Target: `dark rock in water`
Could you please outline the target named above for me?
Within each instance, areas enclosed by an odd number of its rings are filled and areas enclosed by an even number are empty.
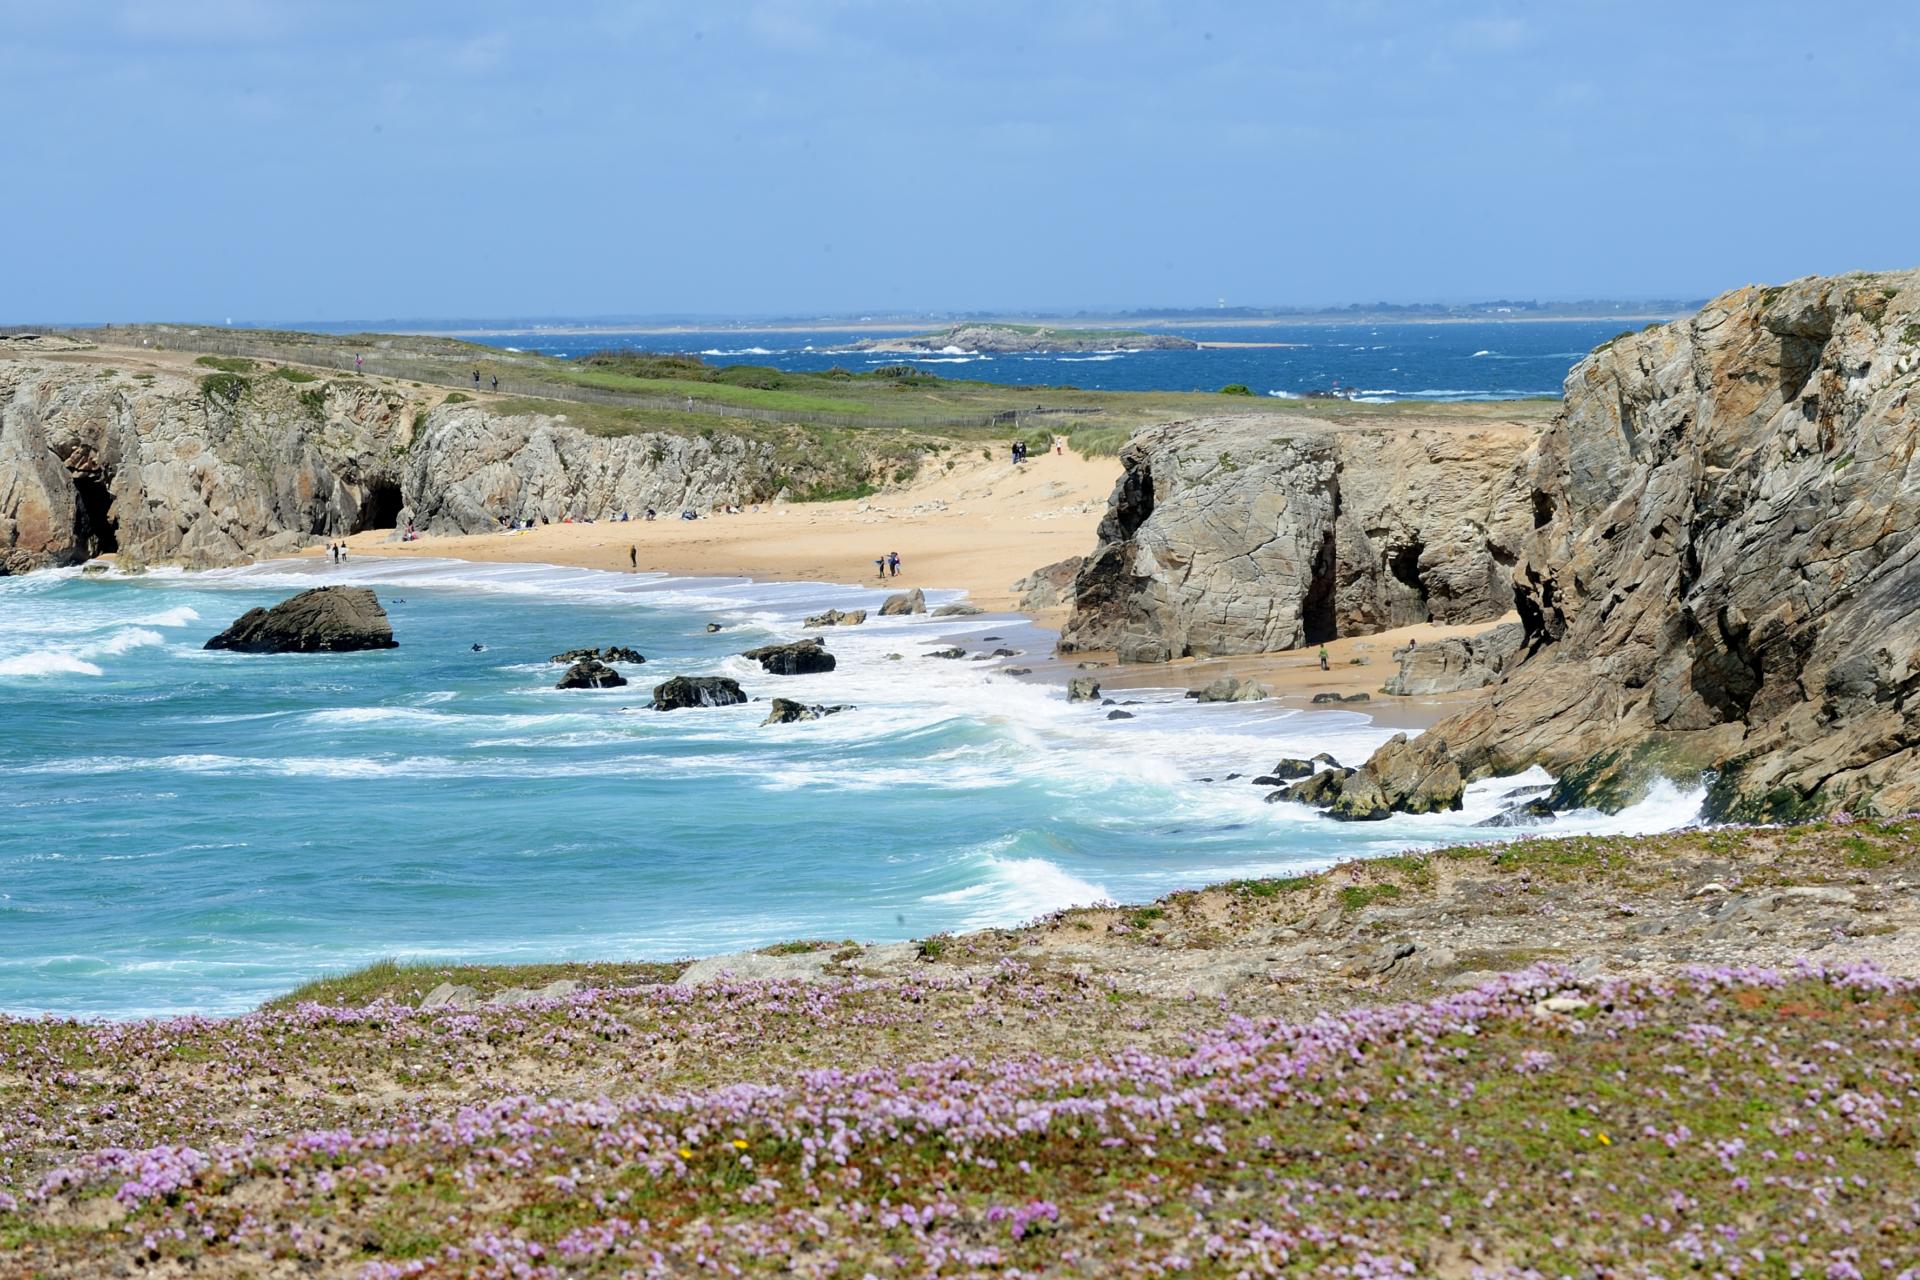
[[[208,640],[203,648],[258,654],[287,653],[348,652],[398,647],[387,616],[372,590],[361,587],[329,586],[302,592],[274,606],[249,610],[224,631]]]
[[[477,653],[484,652],[486,649],[486,645],[476,642],[471,645],[471,651]]]
[[[880,607],[879,612],[882,616],[897,616],[926,613],[923,592],[917,588],[907,592],[894,594],[887,597]]]
[[[1328,752],[1320,752],[1311,758],[1311,763],[1318,765],[1324,764],[1330,766],[1339,767],[1339,761]]]
[[[823,641],[816,637],[800,641],[764,646],[746,651],[741,656],[758,662],[769,674],[785,675],[813,674],[833,671],[837,665],[835,656],[827,651]]]
[[[1002,674],[1013,676],[1023,676],[1031,674],[1031,669],[1022,667],[1008,667],[1002,669]]]
[[[1090,677],[1077,677],[1070,680],[1067,687],[1068,699],[1071,702],[1094,701],[1100,697],[1100,684]]]
[[[1345,695],[1341,700],[1347,703],[1365,703],[1370,702],[1370,694],[1364,691]]]
[[[821,614],[806,617],[803,625],[810,628],[833,626],[846,626],[859,625],[866,620],[867,614],[866,610],[839,611],[831,609]]]
[[[935,608],[932,612],[932,616],[938,617],[961,616],[969,616],[981,614],[985,612],[981,607],[965,603],[952,603]]]
[[[1557,815],[1548,801],[1536,798],[1520,802],[1489,818],[1476,823],[1476,827],[1497,828],[1509,828],[1535,826],[1551,820]]]
[[[998,635],[987,635],[981,637],[982,642],[990,642],[997,641],[1002,638]]]
[[[1116,710],[1109,711],[1106,718],[1110,721],[1131,719],[1134,718],[1134,713],[1116,709]]]
[[[1284,781],[1310,777],[1316,770],[1316,762],[1297,758],[1282,758],[1267,772],[1271,775]]]
[[[1343,695],[1336,692],[1323,692],[1312,695],[1311,702],[1315,704],[1346,703],[1365,703],[1370,701],[1370,694],[1363,692]]]
[[[1460,810],[1465,786],[1460,767],[1444,740],[1430,732],[1410,741],[1406,734],[1398,734],[1377,750],[1363,767],[1343,782],[1340,795],[1329,805],[1330,816],[1344,821],[1375,821],[1395,812],[1418,814]]]
[[[571,665],[586,660],[597,660],[607,662],[620,662],[635,665],[644,663],[646,658],[635,649],[614,645],[603,648],[577,648],[553,655],[550,661],[556,664]]]
[[[966,651],[959,647],[949,647],[932,651],[923,656],[932,658],[957,659],[964,657]]]
[[[1104,668],[1111,664],[1103,661],[1083,661],[1076,664],[1077,669],[1084,670],[1090,670]]]
[[[1270,697],[1270,691],[1264,686],[1255,681],[1242,681],[1232,676],[1224,676],[1216,679],[1201,689],[1187,691],[1185,696],[1189,699],[1210,703],[1255,701]]]
[[[735,680],[721,676],[679,676],[654,687],[651,707],[660,711],[698,707],[716,707],[743,704],[749,700]]]
[[[710,634],[719,632],[723,629],[722,624],[711,622],[706,624],[705,631]]]
[[[998,658],[1018,656],[1018,651],[1003,647],[995,648],[991,653],[991,657]]]
[[[595,658],[586,657],[571,665],[556,685],[557,689],[597,689],[621,687],[628,683],[624,676]]]
[[[850,705],[810,705],[784,698],[777,697],[772,700],[770,713],[762,725],[790,723],[820,719],[825,716],[853,709]]]
[[[1312,695],[1310,703],[1317,704],[1337,703],[1343,700],[1340,694],[1333,692],[1322,692]]]

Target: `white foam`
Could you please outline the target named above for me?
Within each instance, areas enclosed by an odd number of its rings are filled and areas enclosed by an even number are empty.
[[[198,611],[189,606],[182,605],[153,614],[134,619],[136,623],[150,626],[173,627],[182,627],[199,620],[201,616]]]
[[[1111,895],[1100,886],[1077,876],[1052,862],[1040,857],[1012,857],[990,852],[978,860],[983,879],[959,889],[928,895],[922,901],[969,909],[963,923],[967,927],[980,927],[1030,919],[1070,907],[1095,905],[1112,901]]]
[[[45,676],[68,675],[101,676],[104,672],[99,666],[85,661],[68,652],[52,651],[39,651],[0,660],[0,676]]]

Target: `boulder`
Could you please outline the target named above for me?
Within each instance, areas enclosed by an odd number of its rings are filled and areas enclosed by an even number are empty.
[[[1370,701],[1370,695],[1365,692],[1346,694],[1330,691],[1313,694],[1311,704],[1365,703]]]
[[[1110,721],[1125,720],[1135,718],[1134,713],[1122,710],[1116,709],[1108,712],[1106,719]]]
[[[1384,692],[1398,696],[1439,694],[1478,689],[1497,682],[1508,666],[1518,659],[1525,644],[1524,627],[1518,623],[1508,623],[1472,637],[1450,637],[1395,649],[1392,654],[1400,670],[1386,681]]]
[[[1031,674],[1031,668],[1009,666],[1001,669],[1001,674],[1012,676],[1025,676]]]
[[[950,659],[959,659],[965,657],[966,651],[960,647],[946,647],[939,649],[933,650],[922,656],[931,658]]]
[[[569,667],[556,685],[556,689],[600,689],[622,687],[628,683],[625,677],[611,667],[594,658],[583,658]]]
[[[717,633],[723,630],[722,624],[715,622],[710,622],[705,625],[704,631],[709,634]]]
[[[810,628],[834,626],[850,626],[862,624],[867,618],[867,610],[842,611],[830,609],[823,613],[806,617],[803,625]]]
[[[1327,806],[1330,816],[1343,821],[1367,821],[1383,819],[1396,811],[1414,814],[1459,810],[1465,785],[1457,759],[1452,756],[1444,740],[1429,733],[1412,740],[1405,734],[1397,734],[1373,754],[1365,765],[1342,781],[1340,792]]]
[[[1040,568],[1012,584],[1010,590],[1016,598],[1016,607],[1022,611],[1034,612],[1057,608],[1067,603],[1073,583],[1086,557],[1075,556]]]
[[[781,675],[796,675],[821,673],[833,671],[837,665],[835,656],[827,651],[823,641],[816,637],[801,641],[763,646],[746,651],[741,656],[758,662],[767,673]]]
[[[854,708],[848,705],[805,704],[785,698],[777,697],[772,700],[770,713],[762,725],[780,724],[814,720]]]
[[[922,589],[916,588],[908,592],[896,593],[887,597],[880,606],[879,613],[883,616],[901,616],[927,613]]]
[[[1269,802],[1284,800],[1324,808],[1338,799],[1347,780],[1353,777],[1355,770],[1335,766],[1319,772],[1282,790],[1270,793],[1265,799]]]
[[[1262,700],[1270,696],[1270,689],[1255,681],[1244,681],[1232,676],[1223,676],[1214,680],[1202,689],[1188,691],[1185,696],[1190,699],[1208,703],[1243,702]]]
[[[270,608],[253,608],[204,644],[206,649],[262,654],[364,651],[397,647],[387,615],[372,590],[362,587],[333,586],[304,591]]]
[[[986,612],[983,608],[969,603],[958,602],[939,606],[931,611],[931,616],[937,617],[966,616],[980,615]]]
[[[1100,696],[1100,683],[1089,677],[1076,677],[1069,680],[1067,687],[1068,702],[1096,701]]]
[[[653,709],[661,711],[699,707],[720,707],[747,703],[748,698],[734,679],[722,676],[678,676],[654,687],[651,705]]]
[[[1311,777],[1316,771],[1316,766],[1313,762],[1297,758],[1283,758],[1265,774],[1254,779],[1257,784],[1270,785],[1280,785],[1303,778]]]
[[[1539,797],[1521,801],[1508,807],[1492,817],[1480,821],[1474,826],[1489,828],[1510,828],[1536,826],[1551,820],[1557,815],[1549,802]]]
[[[572,664],[589,659],[633,665],[643,664],[646,660],[644,656],[632,648],[614,645],[603,648],[578,648],[553,655],[550,661],[556,664]]]

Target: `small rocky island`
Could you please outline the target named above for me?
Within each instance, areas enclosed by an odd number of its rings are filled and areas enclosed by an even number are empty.
[[[1048,326],[968,323],[929,333],[866,340],[835,347],[831,351],[930,354],[961,352],[975,354],[1060,353],[1096,351],[1195,350],[1201,344],[1179,335],[1116,329],[1067,329]]]
[[[372,590],[362,587],[329,586],[301,592],[274,606],[249,610],[222,632],[206,641],[205,649],[267,654],[278,653],[348,652],[398,647],[388,617]]]

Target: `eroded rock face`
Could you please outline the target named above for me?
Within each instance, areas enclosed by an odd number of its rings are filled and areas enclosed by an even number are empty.
[[[343,652],[397,648],[388,617],[372,590],[363,587],[329,586],[302,592],[272,607],[252,609],[205,643],[204,648],[257,654]]]
[[[1387,694],[1403,696],[1439,694],[1479,689],[1495,683],[1509,666],[1518,661],[1526,641],[1524,628],[1519,623],[1508,623],[1478,635],[1440,639],[1396,649],[1392,655],[1400,670],[1388,679],[1383,689]]]
[[[1713,769],[1709,816],[1775,820],[1838,810],[1896,815],[1920,807],[1920,466],[1920,272],[1807,279],[1779,288],[1746,288],[1718,297],[1693,318],[1621,337],[1580,363],[1567,378],[1565,408],[1528,458],[1526,497],[1533,527],[1515,572],[1515,595],[1530,651],[1482,704],[1435,727],[1471,778],[1542,764],[1561,779],[1551,805],[1629,803],[1657,773],[1692,780]]]
[[[1071,587],[1072,612],[1060,636],[1061,652],[1110,649],[1132,662],[1286,649],[1423,621],[1454,623],[1496,618],[1513,604],[1510,567],[1531,524],[1518,469],[1533,429],[1515,423],[1453,428],[1333,427],[1315,420],[1278,414],[1166,424],[1137,436],[1121,453],[1124,470],[1099,531],[1099,545],[1080,568]]]
[[[1012,584],[1010,588],[1016,598],[1016,607],[1022,611],[1039,611],[1061,607],[1069,602],[1074,581],[1085,561],[1085,557],[1075,556],[1040,568]]]

